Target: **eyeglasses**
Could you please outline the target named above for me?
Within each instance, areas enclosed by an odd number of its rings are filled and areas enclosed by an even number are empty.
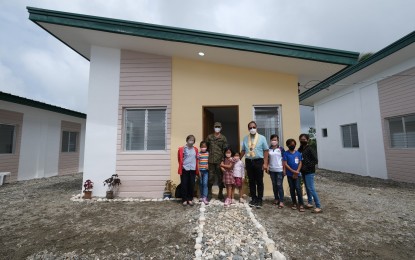
[[[256,129],[256,127],[249,127],[249,130],[254,129]]]

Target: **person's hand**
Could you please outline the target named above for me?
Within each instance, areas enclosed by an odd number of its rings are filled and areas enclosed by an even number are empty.
[[[266,171],[267,173],[268,169],[268,164],[263,164],[262,169]]]

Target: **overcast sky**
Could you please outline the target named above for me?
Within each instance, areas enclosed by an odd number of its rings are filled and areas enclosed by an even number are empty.
[[[103,1],[93,0],[40,0],[0,0],[0,26],[1,30],[0,45],[0,90],[6,92],[82,112],[86,112],[89,62],[28,20],[27,6],[136,21],[245,36],[257,38],[361,52],[375,52],[409,33],[415,29],[415,1],[409,0],[382,1],[376,0],[350,0],[346,1],[316,0],[281,1],[277,0],[199,0],[107,0]],[[304,131],[314,124],[311,108],[302,108],[302,127]]]

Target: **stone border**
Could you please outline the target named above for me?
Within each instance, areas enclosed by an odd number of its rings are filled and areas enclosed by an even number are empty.
[[[82,198],[83,194],[81,193],[82,194],[77,194],[72,196],[70,200],[76,202],[151,202],[173,201],[177,201],[182,199],[180,198],[159,198],[149,199],[129,198],[119,198],[109,199],[101,197],[93,197],[90,199],[84,199]]]

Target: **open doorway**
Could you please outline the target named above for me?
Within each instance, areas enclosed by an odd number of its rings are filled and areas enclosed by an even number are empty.
[[[240,151],[239,126],[239,106],[203,106],[203,138],[205,139],[210,134],[214,132],[214,122],[221,122],[222,126],[222,133],[227,139],[229,145],[236,151]]]

